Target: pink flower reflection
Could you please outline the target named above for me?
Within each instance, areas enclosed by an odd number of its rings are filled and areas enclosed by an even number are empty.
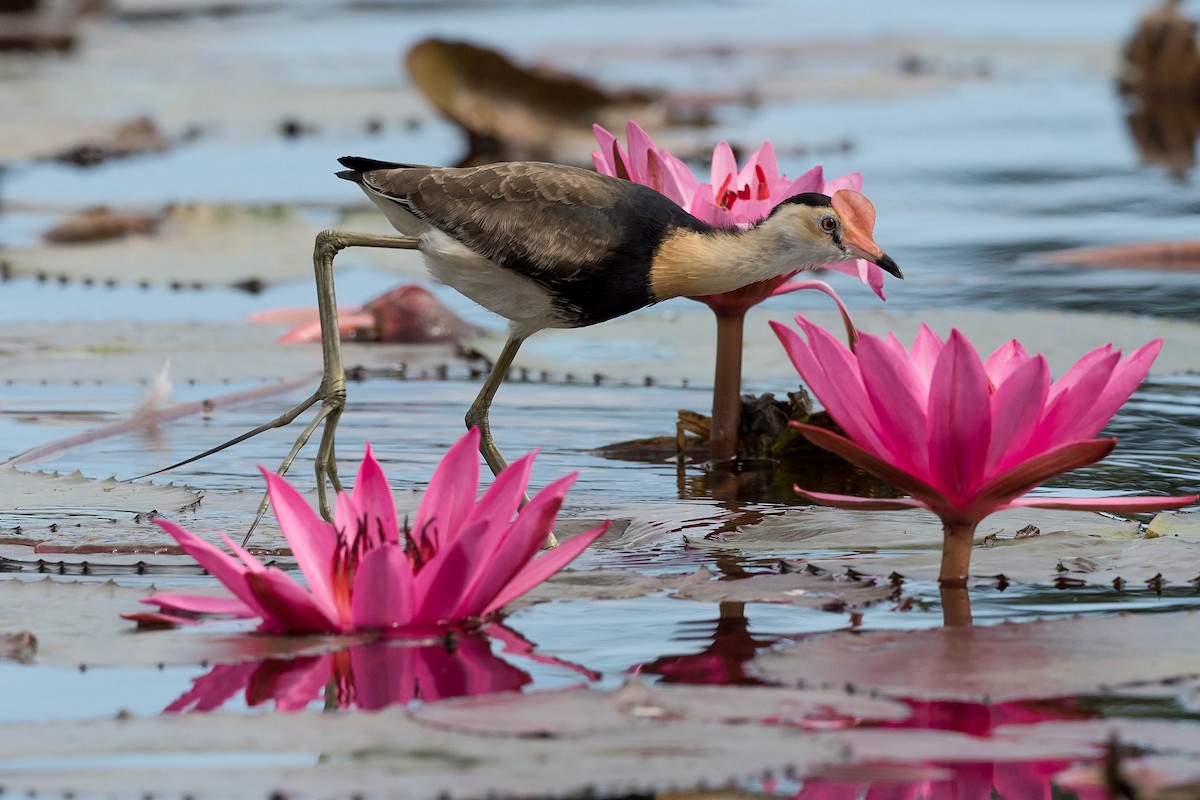
[[[777,643],[777,638],[756,638],[749,632],[749,622],[744,613],[744,603],[720,603],[720,614],[711,633],[711,642],[701,651],[697,653],[661,656],[653,661],[638,665],[631,670],[635,674],[659,674],[665,683],[732,685],[756,685],[765,683],[762,679],[749,674],[746,669],[758,650],[771,647]]]
[[[1078,762],[1068,759],[1048,759],[1035,761],[964,762],[933,760],[920,762],[919,767],[928,768],[937,778],[905,779],[914,766],[880,762],[870,762],[838,767],[827,777],[806,781],[793,800],[1033,800],[1048,800],[1063,793],[1056,793],[1054,777]],[[1096,713],[1079,706],[1073,698],[1046,701],[1021,701],[989,705],[963,702],[906,700],[913,714],[906,721],[883,724],[882,728],[949,730],[985,739],[999,726],[1057,720],[1075,720],[1095,717]],[[1077,800],[1107,800],[1107,793],[1086,791]]]
[[[166,707],[166,713],[205,712],[217,710],[241,693],[251,708],[273,701],[277,711],[303,710],[318,699],[342,709],[376,710],[417,700],[430,701],[454,697],[518,690],[532,680],[525,671],[492,653],[492,638],[501,642],[506,653],[578,672],[587,680],[597,680],[599,675],[583,667],[534,652],[534,645],[507,627],[495,624],[484,627],[485,633],[464,634],[430,643],[416,644],[390,640],[381,640],[324,655],[220,665],[194,680],[192,688]]]

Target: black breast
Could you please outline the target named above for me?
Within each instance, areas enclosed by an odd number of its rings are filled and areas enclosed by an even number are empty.
[[[564,316],[575,321],[576,326],[593,325],[656,303],[650,280],[650,267],[655,253],[665,237],[679,229],[709,231],[711,227],[692,216],[666,197],[649,188],[627,182],[628,193],[624,201],[608,210],[612,235],[611,245],[605,254],[570,274],[539,272],[527,263],[515,262],[512,267],[533,276],[551,292]]]

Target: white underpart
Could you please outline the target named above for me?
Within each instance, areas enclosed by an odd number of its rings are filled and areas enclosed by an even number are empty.
[[[511,334],[524,338],[539,330],[550,327],[570,327],[557,311],[545,290],[533,281],[514,271],[500,267],[447,234],[423,221],[389,198],[379,195],[363,186],[363,190],[380,209],[398,231],[418,238],[427,269],[436,280],[453,288],[485,308],[509,320]]]
[[[512,334],[523,338],[539,330],[549,327],[570,327],[555,308],[546,291],[533,281],[516,272],[499,266],[437,229],[430,229],[420,236],[420,250],[424,254],[427,268],[436,279],[453,288],[482,306],[508,319]]]

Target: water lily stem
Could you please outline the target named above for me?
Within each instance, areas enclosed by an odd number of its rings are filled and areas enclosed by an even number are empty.
[[[741,413],[741,383],[743,336],[745,313],[745,309],[732,311],[715,311],[717,322],[716,351],[710,442],[710,459],[715,462],[730,461],[738,456],[738,437]]]
[[[972,625],[972,616],[968,589],[965,585],[957,586],[942,585],[940,591],[943,613],[943,622],[946,627],[966,627]]]
[[[970,558],[977,522],[966,522],[951,520],[943,520],[944,539],[939,581],[942,587],[965,587],[968,579]]]

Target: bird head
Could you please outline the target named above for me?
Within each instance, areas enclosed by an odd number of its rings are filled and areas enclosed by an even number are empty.
[[[871,262],[898,278],[903,278],[900,268],[873,239],[873,230],[876,216],[874,207],[866,197],[853,190],[843,189],[830,196],[818,193],[804,193],[789,198],[778,205],[770,216],[784,215],[793,233],[806,247],[827,255],[826,263],[862,258]]]

